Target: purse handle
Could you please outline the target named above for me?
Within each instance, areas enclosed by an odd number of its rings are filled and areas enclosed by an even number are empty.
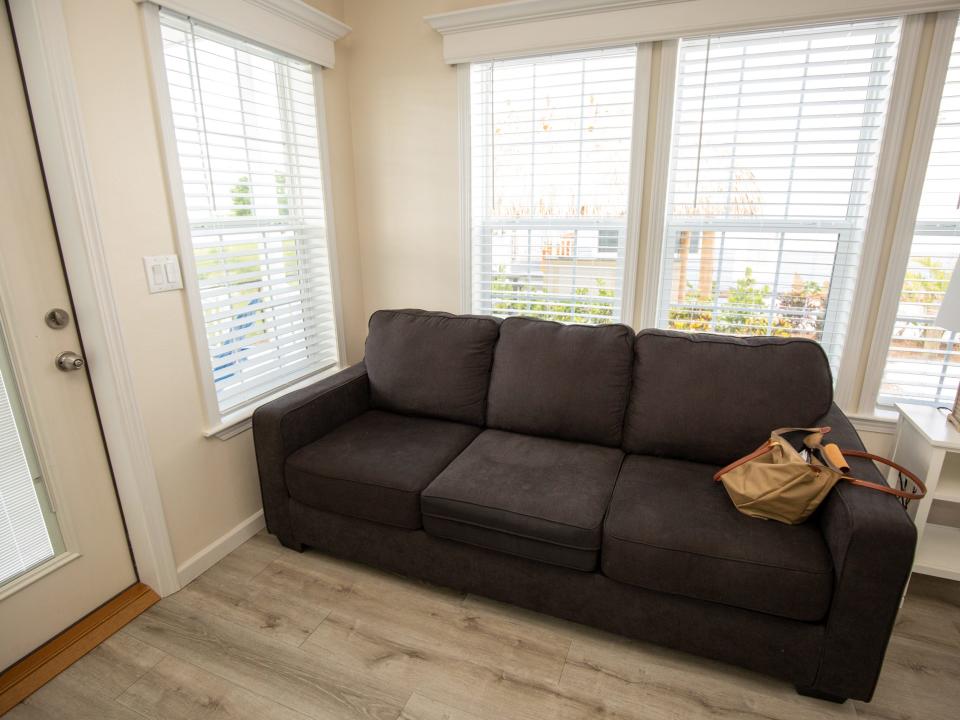
[[[880,484],[856,478],[846,474],[849,468],[845,469],[836,464],[821,442],[824,435],[831,431],[831,427],[800,428],[787,427],[774,430],[772,435],[778,437],[790,432],[803,431],[810,433],[804,440],[804,445],[811,450],[819,450],[825,464],[840,475],[842,479],[855,485],[886,493],[905,500],[920,500],[926,495],[927,490],[925,485],[917,475],[892,460],[864,451],[849,449],[839,449],[841,455],[867,459],[895,469],[902,475],[907,477],[917,488],[918,492],[910,492],[884,484]]]
[[[891,460],[868,452],[849,449],[844,449],[840,451],[845,455],[867,459],[896,469],[901,475],[905,476],[914,484],[918,491],[913,493],[886,485],[882,485],[843,474],[842,478],[852,484],[870,488],[882,492],[907,500],[920,500],[927,494],[926,486],[917,475]]]

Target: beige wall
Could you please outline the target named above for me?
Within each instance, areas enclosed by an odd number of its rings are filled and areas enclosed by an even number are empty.
[[[323,72],[331,174],[329,190],[333,198],[340,281],[341,308],[346,342],[347,360],[352,363],[362,359],[367,315],[364,307],[360,249],[355,201],[354,149],[348,92],[348,80],[350,76],[351,54],[341,40],[336,45],[336,67]],[[310,5],[344,22],[344,0],[304,0]]]
[[[345,20],[354,31],[338,44],[338,59],[343,52],[349,59],[350,109],[353,131],[357,218],[362,254],[364,308],[366,314],[383,307],[418,307],[456,312],[460,310],[459,252],[459,202],[457,70],[442,61],[441,37],[422,20],[425,15],[484,4],[477,0],[347,0]]]
[[[129,0],[63,0],[104,241],[138,399],[146,426],[176,560],[178,566],[258,511],[261,505],[250,431],[225,441],[203,438],[204,414],[185,297],[182,292],[148,294],[141,256],[176,252],[164,178],[139,6]],[[345,70],[342,66],[325,73],[335,209],[348,354],[352,360],[362,355],[363,319],[360,265],[353,206],[353,174]],[[326,11],[342,18],[342,2],[315,2]]]

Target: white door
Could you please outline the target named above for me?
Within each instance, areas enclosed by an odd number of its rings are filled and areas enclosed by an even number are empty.
[[[49,210],[6,8],[0,3],[0,331],[0,619],[0,671],[137,581],[86,371],[58,369],[54,360],[64,350],[82,355]],[[54,308],[65,310],[68,320],[63,328],[49,327],[45,315]]]

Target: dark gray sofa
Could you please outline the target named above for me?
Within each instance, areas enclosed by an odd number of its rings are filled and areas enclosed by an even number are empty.
[[[896,498],[841,482],[809,522],[794,527],[738,514],[713,475],[717,468],[758,447],[775,427],[830,425],[831,439],[846,447],[863,448],[850,422],[833,403],[831,371],[821,347],[812,341],[765,337],[745,338],[648,330],[636,334],[624,325],[584,327],[521,318],[499,319],[410,310],[379,311],[371,317],[364,362],[258,408],[253,426],[267,528],[286,546],[300,550],[303,546],[759,671],[792,682],[800,692],[830,700],[871,699],[914,552],[915,528]],[[881,481],[870,463],[854,461],[856,475]]]

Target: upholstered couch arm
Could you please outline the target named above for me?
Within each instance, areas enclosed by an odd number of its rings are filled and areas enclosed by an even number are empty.
[[[831,695],[869,700],[874,689],[905,584],[910,574],[916,540],[916,529],[899,501],[891,495],[852,485],[841,481],[827,497],[819,512],[819,521],[834,564],[835,578],[834,594],[827,621],[823,655],[813,689]],[[847,417],[835,406],[818,424],[833,428],[824,441],[837,443],[841,448],[864,449],[861,440]],[[884,482],[883,476],[871,461],[848,457],[853,476],[874,482]]]
[[[368,409],[369,405],[369,384],[365,365],[361,362],[307,387],[290,393],[258,408],[253,414],[253,432],[266,525],[285,545],[296,546],[289,523],[288,494],[284,477],[284,468],[287,456]]]

